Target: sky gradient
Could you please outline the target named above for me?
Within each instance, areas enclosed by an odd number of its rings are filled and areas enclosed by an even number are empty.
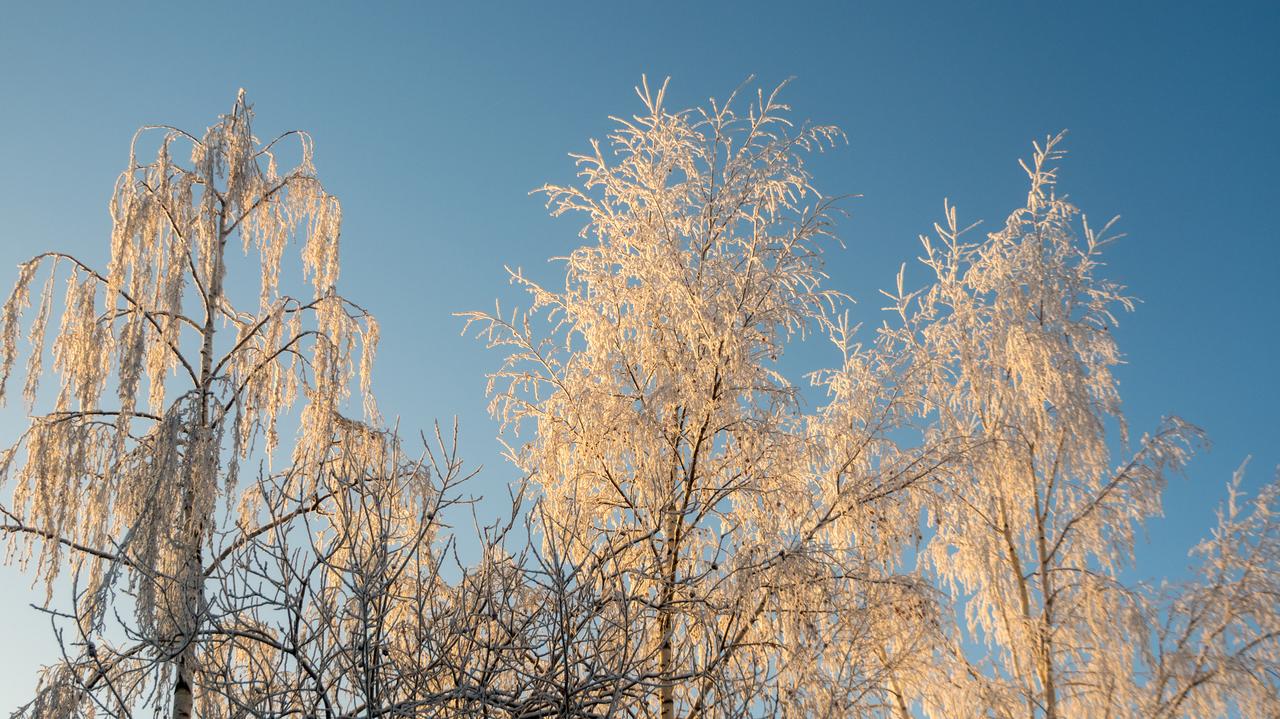
[[[532,189],[546,182],[571,182],[573,153],[611,130],[610,116],[640,111],[632,86],[670,76],[670,106],[685,107],[726,95],[752,73],[766,89],[794,75],[785,95],[797,118],[841,125],[849,143],[811,161],[820,190],[854,194],[827,263],[832,285],[861,301],[852,312],[867,324],[878,324],[879,290],[906,261],[908,285],[922,283],[916,235],[929,231],[949,197],[963,218],[995,228],[1025,197],[1025,177],[1016,164],[1036,138],[1069,128],[1060,186],[1098,224],[1116,214],[1127,237],[1111,249],[1103,275],[1123,281],[1142,302],[1115,332],[1129,363],[1117,371],[1131,428],[1138,435],[1172,412],[1204,428],[1214,443],[1166,493],[1166,518],[1148,527],[1149,542],[1138,549],[1139,577],[1179,576],[1189,548],[1209,527],[1232,470],[1252,454],[1248,488],[1270,479],[1280,461],[1280,388],[1275,357],[1280,345],[1280,232],[1274,218],[1280,160],[1280,6],[1272,4],[1084,3],[706,3],[585,4],[334,4],[96,5],[56,8],[6,3],[0,31],[0,280],[7,293],[17,263],[44,249],[60,249],[105,267],[109,225],[106,204],[136,127],[152,122],[201,131],[246,87],[261,139],[297,127],[314,134],[320,178],[344,207],[342,292],[377,314],[384,334],[374,380],[383,412],[411,431],[458,415],[467,462],[485,466],[472,491],[501,498],[515,473],[499,457],[494,425],[485,414],[484,376],[500,359],[461,331],[455,312],[519,300],[505,281],[504,263],[548,280],[559,270],[545,261],[575,246],[580,218],[551,220]],[[0,570],[0,712],[25,701],[34,683],[34,664],[54,651],[47,625],[24,605],[44,598],[11,568]],[[799,370],[836,362],[834,350],[814,342],[793,353]],[[0,410],[0,440],[7,445],[23,427],[20,402]]]

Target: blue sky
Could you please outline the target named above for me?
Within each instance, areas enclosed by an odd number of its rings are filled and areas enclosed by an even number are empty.
[[[951,198],[964,218],[998,223],[1026,194],[1017,161],[1036,137],[1070,128],[1061,186],[1097,221],[1118,214],[1128,237],[1111,250],[1107,272],[1144,301],[1116,330],[1129,362],[1118,372],[1131,426],[1140,433],[1172,411],[1205,428],[1215,443],[1166,494],[1167,519],[1152,525],[1138,554],[1141,576],[1177,575],[1187,563],[1186,551],[1208,527],[1230,471],[1251,454],[1250,488],[1270,478],[1280,462],[1280,381],[1277,377],[1280,251],[1274,169],[1280,162],[1280,7],[1273,4],[1113,3],[482,3],[378,5],[305,3],[171,5],[95,4],[57,6],[5,3],[0,31],[0,286],[13,281],[16,263],[45,248],[65,249],[104,266],[109,228],[106,203],[136,126],[159,121],[199,131],[228,109],[242,85],[256,106],[259,137],[297,127],[314,133],[320,175],[345,206],[343,292],[379,315],[384,336],[375,380],[383,410],[411,429],[458,415],[467,459],[486,468],[472,489],[499,497],[515,475],[502,461],[485,408],[483,373],[499,360],[460,332],[456,311],[491,307],[494,297],[514,299],[501,267],[507,263],[548,279],[556,269],[544,261],[575,245],[578,219],[550,220],[532,188],[574,176],[568,154],[611,129],[607,116],[640,110],[632,89],[642,76],[671,78],[671,103],[684,107],[726,94],[752,73],[765,88],[795,75],[786,95],[798,117],[842,126],[850,143],[813,160],[817,183],[827,193],[858,193],[839,229],[848,248],[829,255],[832,284],[861,300],[854,313],[875,324],[879,295]],[[0,569],[0,618],[7,649],[0,654],[0,710],[14,706],[30,692],[36,659],[52,655],[48,628],[24,605],[41,599],[13,569]],[[20,430],[20,407],[0,412],[0,437],[6,444]],[[802,365],[835,361],[817,344],[798,353]]]

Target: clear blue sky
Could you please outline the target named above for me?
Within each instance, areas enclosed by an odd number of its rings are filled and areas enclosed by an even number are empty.
[[[467,458],[486,467],[474,490],[498,496],[514,473],[500,460],[485,406],[483,372],[498,360],[460,332],[454,311],[490,307],[495,296],[510,298],[503,263],[551,276],[544,259],[573,247],[578,220],[552,221],[529,190],[546,181],[569,182],[574,172],[567,155],[610,130],[609,116],[638,110],[632,88],[643,74],[672,77],[673,104],[684,107],[726,94],[750,73],[767,86],[795,75],[787,96],[799,117],[842,125],[850,143],[813,163],[819,186],[830,193],[861,193],[839,230],[849,249],[831,254],[833,285],[864,301],[854,310],[874,323],[878,295],[951,197],[964,217],[997,222],[1025,196],[1017,163],[1033,139],[1066,127],[1071,131],[1061,185],[1095,219],[1118,214],[1129,237],[1111,251],[1108,271],[1144,301],[1116,332],[1130,363],[1118,372],[1132,428],[1140,433],[1173,411],[1206,428],[1215,443],[1167,493],[1167,519],[1152,525],[1138,554],[1141,576],[1177,575],[1186,564],[1186,549],[1207,529],[1232,468],[1252,453],[1251,488],[1270,478],[1280,460],[1280,382],[1277,378],[1280,252],[1276,168],[1280,163],[1280,6],[1269,3],[725,3],[285,4],[84,4],[59,8],[8,2],[0,19],[0,285],[10,285],[18,262],[45,248],[65,249],[104,265],[109,230],[106,202],[136,126],[157,121],[200,130],[228,108],[242,85],[256,105],[260,137],[300,126],[315,134],[321,178],[345,205],[343,293],[371,308],[382,321],[384,337],[375,379],[383,410],[411,428],[459,415]],[[36,659],[51,656],[50,632],[24,604],[40,599],[12,569],[0,570],[0,710],[6,711],[30,693]],[[6,444],[20,429],[19,407],[0,413],[0,437]],[[807,364],[825,360],[817,346],[801,353]]]

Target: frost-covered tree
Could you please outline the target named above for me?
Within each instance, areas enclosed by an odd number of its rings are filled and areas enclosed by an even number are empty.
[[[508,429],[531,431],[530,439],[509,454],[539,490],[544,532],[570,539],[562,550],[572,563],[602,556],[621,570],[634,612],[632,634],[642,638],[648,696],[629,711],[646,716],[735,716],[788,711],[851,714],[884,696],[870,675],[882,670],[895,618],[889,606],[913,606],[921,591],[915,579],[893,575],[889,536],[914,534],[914,521],[882,533],[868,529],[896,492],[929,471],[919,457],[898,457],[884,437],[901,412],[889,388],[892,363],[866,356],[849,343],[846,368],[819,379],[832,390],[832,406],[822,419],[804,415],[797,387],[780,373],[777,362],[789,339],[804,332],[839,333],[831,315],[841,296],[822,287],[822,247],[830,236],[833,201],[814,190],[802,156],[842,137],[834,126],[793,125],[776,93],[759,92],[740,109],[737,98],[687,112],[667,109],[665,86],[655,91],[638,88],[645,112],[618,122],[607,143],[576,157],[580,185],[543,187],[553,214],[583,213],[585,243],[566,257],[563,289],[546,288],[514,270],[510,277],[532,297],[530,313],[470,313],[490,343],[508,352],[505,364],[491,379],[492,409]]]
[[[1218,522],[1211,535],[1194,548],[1193,580],[1148,594],[1153,600],[1136,604],[1142,613],[1137,619],[1146,630],[1140,647],[1143,684],[1134,698],[1132,715],[1165,719],[1200,717],[1280,717],[1280,475],[1250,499],[1242,494],[1243,466],[1228,487],[1228,499],[1218,511]]]
[[[934,277],[922,291],[891,294],[898,317],[863,344],[822,271],[837,203],[815,191],[804,158],[843,137],[833,126],[793,125],[776,91],[675,113],[645,84],[643,110],[577,159],[579,184],[543,187],[553,214],[584,213],[583,245],[564,258],[564,284],[553,289],[511,272],[532,300],[528,312],[465,315],[507,358],[490,380],[491,409],[511,433],[527,433],[508,452],[535,492],[514,486],[510,515],[478,530],[478,562],[458,563],[443,513],[464,501],[456,445],[438,432],[417,451],[379,424],[368,381],[378,328],[366,311],[335,294],[340,206],[319,184],[305,132],[258,143],[244,97],[201,137],[168,127],[142,129],[112,199],[111,262],[104,272],[66,254],[45,253],[24,264],[0,316],[0,398],[28,337],[24,398],[40,411],[0,463],[11,498],[0,510],[8,558],[37,573],[63,654],[16,717],[340,717],[1000,717],[1280,717],[1280,482],[1245,500],[1236,481],[1190,582],[1155,586],[1122,582],[1141,524],[1158,514],[1166,476],[1181,469],[1201,432],[1176,418],[1131,443],[1111,370],[1122,359],[1110,330],[1130,299],[1098,270],[1109,227],[1097,233],[1055,188],[1060,136],[1035,149],[1026,204],[983,241],[969,242],[952,209],[922,258]],[[812,374],[808,403],[778,362],[791,341],[807,335],[835,342],[838,366]],[[301,245],[302,297],[281,290],[288,244]],[[39,388],[46,368],[58,378],[55,393]],[[282,173],[276,158],[293,153],[299,164]],[[157,154],[144,164],[137,148],[150,142]]]
[[[1159,512],[1166,477],[1183,466],[1202,433],[1178,418],[1169,418],[1116,465],[1113,452],[1130,444],[1113,370],[1121,358],[1112,331],[1115,309],[1132,307],[1123,287],[1097,274],[1110,225],[1095,231],[1068,200],[1054,191],[1061,134],[1038,146],[1026,171],[1031,182],[1026,204],[983,241],[967,242],[950,206],[935,239],[923,238],[925,263],[935,280],[919,293],[898,293],[896,306],[904,321],[889,337],[915,354],[916,392],[923,398],[928,442],[963,440],[968,448],[938,476],[924,505],[932,532],[920,556],[949,598],[965,629],[950,641],[971,641],[985,647],[987,657],[970,662],[958,645],[939,652],[954,662],[951,677],[921,686],[919,699],[930,716],[1046,717],[1219,716],[1238,698],[1224,679],[1249,658],[1259,660],[1248,673],[1252,697],[1275,696],[1275,600],[1245,599],[1255,591],[1274,588],[1276,537],[1267,517],[1270,493],[1255,516],[1257,531],[1226,539],[1228,528],[1206,547],[1213,578],[1207,586],[1188,587],[1171,605],[1145,588],[1121,583],[1120,572],[1132,561],[1136,531]],[[1273,698],[1236,704],[1248,716],[1273,716],[1277,707]]]
[[[58,614],[73,626],[67,661],[45,674],[34,716],[74,716],[93,707],[122,714],[145,698],[181,718],[193,716],[193,702],[215,699],[200,686],[209,665],[211,615],[220,599],[205,592],[210,575],[225,570],[214,548],[231,533],[247,539],[270,531],[280,495],[293,502],[292,513],[314,510],[331,444],[344,430],[340,412],[356,384],[366,415],[375,416],[368,383],[378,327],[366,312],[335,293],[341,211],[337,199],[323,191],[312,164],[312,141],[304,132],[290,132],[262,145],[251,132],[252,111],[241,94],[231,111],[199,137],[169,126],[140,129],[109,206],[112,220],[110,263],[102,272],[65,253],[47,252],[24,264],[0,319],[0,389],[10,378],[19,354],[25,311],[36,301],[27,329],[31,347],[23,391],[29,407],[45,406],[38,384],[47,368],[58,378],[56,393],[0,462],[12,499],[2,510],[8,555],[24,567],[31,563],[51,597],[58,577],[70,574],[76,595],[75,612]],[[279,445],[278,419],[296,406],[298,430],[285,483],[274,498],[261,483],[238,493],[237,468],[256,448],[269,457]],[[311,287],[295,298],[279,288],[286,247],[293,241],[301,245],[301,268]],[[283,172],[275,159],[286,141],[296,143],[299,164]],[[140,160],[137,145],[157,137],[154,160]],[[108,629],[121,616],[130,631],[127,640]],[[219,512],[222,501],[235,499],[237,513]],[[51,354],[46,352],[48,325],[55,317]],[[251,251],[260,269],[234,257]],[[232,266],[252,272],[248,277],[230,276]],[[55,295],[60,278],[66,289],[60,302]],[[257,276],[257,292],[241,297]],[[149,666],[156,672],[124,678]]]

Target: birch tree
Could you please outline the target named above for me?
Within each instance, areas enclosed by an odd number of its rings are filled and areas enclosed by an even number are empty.
[[[98,702],[124,712],[143,697],[185,719],[206,693],[199,684],[205,664],[212,599],[204,592],[209,573],[218,570],[212,542],[229,527],[252,534],[270,500],[261,492],[244,492],[239,516],[218,514],[219,502],[237,497],[238,466],[256,449],[270,457],[280,444],[279,420],[296,406],[299,431],[290,455],[287,491],[302,512],[317,495],[319,468],[342,421],[339,413],[355,387],[365,415],[377,417],[368,386],[378,327],[369,314],[336,293],[341,207],[317,180],[310,136],[297,130],[260,145],[251,130],[252,111],[241,93],[230,112],[199,136],[165,125],[140,129],[111,200],[110,263],[101,272],[72,255],[48,251],[23,264],[0,319],[0,390],[13,376],[25,320],[31,346],[23,391],[28,407],[44,406],[38,382],[48,368],[58,380],[52,401],[0,460],[0,470],[13,495],[2,511],[9,558],[34,570],[51,597],[59,576],[70,573],[77,597],[72,617],[83,658],[47,675],[36,715],[72,716]],[[258,295],[246,302],[235,294],[229,273],[237,246],[256,258]],[[311,287],[297,298],[282,291],[280,281],[286,247],[301,244],[301,269]],[[112,695],[95,694],[102,678],[147,665],[161,668],[150,681],[110,682]],[[115,646],[103,627],[120,615],[130,615],[136,641],[126,648]],[[301,160],[283,172],[275,159],[287,142]],[[140,159],[138,147],[149,140],[158,145],[153,160]],[[50,355],[45,341],[51,319],[56,319]],[[235,279],[239,287],[251,286],[252,276]],[[66,289],[60,302],[55,295],[60,278]]]
[[[875,643],[831,643],[820,636],[840,597],[866,601],[873,594],[850,591],[850,581],[881,589],[872,606],[919,594],[913,579],[893,576],[882,545],[852,542],[853,526],[869,527],[869,509],[927,472],[919,458],[889,461],[885,436],[900,406],[882,381],[892,374],[851,347],[845,368],[822,379],[836,398],[825,422],[802,413],[798,389],[779,372],[777,361],[791,337],[838,332],[831,313],[842,296],[821,286],[823,245],[830,241],[834,200],[814,190],[802,154],[828,147],[843,136],[833,126],[792,124],[777,93],[758,92],[740,110],[737,96],[690,111],[668,110],[665,85],[655,90],[638,88],[644,112],[617,122],[607,142],[576,156],[580,185],[542,187],[553,215],[584,214],[583,245],[568,254],[563,289],[550,289],[513,270],[510,279],[530,294],[528,313],[468,313],[491,344],[507,351],[505,364],[491,379],[492,409],[507,429],[532,432],[509,456],[539,490],[546,532],[573,539],[562,549],[574,563],[601,554],[621,569],[648,657],[645,701],[630,710],[645,716],[733,716],[789,710],[820,700],[802,686],[823,662],[843,662],[842,671],[869,686],[865,657],[874,655]],[[870,635],[868,611],[845,625],[849,637]],[[842,696],[827,711],[848,711],[862,702]]]
[[[1218,511],[1218,521],[1211,534],[1191,551],[1196,560],[1190,581],[1155,591],[1152,600],[1138,604],[1148,640],[1142,643],[1143,682],[1135,699],[1136,715],[1165,718],[1252,716],[1265,717],[1280,715],[1280,512],[1280,475],[1250,498],[1241,489],[1244,473],[1243,465],[1228,486],[1228,497]]]
[[[1167,476],[1180,470],[1203,435],[1197,428],[1170,416],[1115,465],[1112,448],[1131,445],[1113,369],[1122,359],[1112,333],[1116,309],[1133,307],[1120,284],[1098,277],[1102,251],[1114,238],[1110,223],[1096,230],[1056,188],[1061,134],[1040,145],[1024,168],[1031,183],[1026,203],[983,241],[968,242],[950,206],[935,239],[923,238],[924,263],[936,279],[920,293],[898,292],[894,299],[904,321],[896,339],[916,353],[931,441],[965,437],[969,448],[948,467],[927,506],[933,533],[921,557],[964,620],[964,631],[951,641],[969,638],[986,646],[990,659],[970,663],[959,648],[948,652],[957,669],[947,692],[929,691],[922,702],[931,716],[984,715],[1003,717],[1221,716],[1229,701],[1211,700],[1186,705],[1216,712],[1203,714],[1143,697],[1150,691],[1169,698],[1168,682],[1195,693],[1197,671],[1224,670],[1233,649],[1210,649],[1225,641],[1241,654],[1270,657],[1275,650],[1274,614],[1248,602],[1233,602],[1255,578],[1268,587],[1275,570],[1273,527],[1262,527],[1254,536],[1215,539],[1204,551],[1222,552],[1212,586],[1190,589],[1171,605],[1143,587],[1123,584],[1119,573],[1131,562],[1137,529],[1159,513]],[[1203,627],[1210,615],[1218,626],[1256,638],[1257,646]],[[1275,704],[1239,704],[1249,717],[1274,714]],[[1276,687],[1263,668],[1251,675],[1254,686]],[[1238,566],[1232,556],[1260,542],[1261,549]],[[1178,681],[1169,676],[1167,649],[1179,657]],[[1265,501],[1258,521],[1267,524]]]

